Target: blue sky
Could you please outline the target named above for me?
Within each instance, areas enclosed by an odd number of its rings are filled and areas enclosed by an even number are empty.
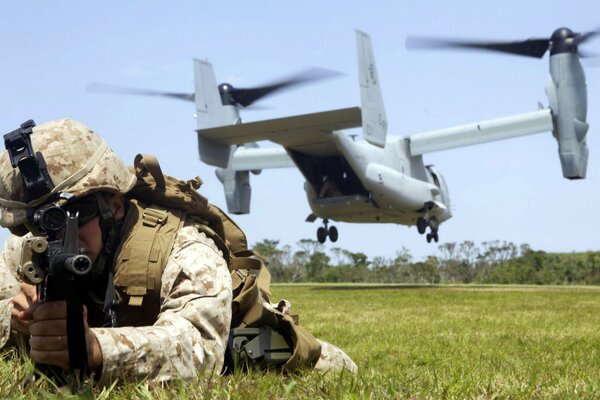
[[[157,155],[165,172],[183,178],[200,175],[206,183],[201,190],[213,203],[224,207],[224,194],[212,168],[198,161],[193,103],[155,98],[88,93],[85,88],[94,81],[149,89],[193,92],[192,58],[207,59],[214,65],[217,79],[238,86],[253,86],[314,66],[341,71],[344,76],[265,99],[263,110],[243,113],[241,118],[250,121],[359,105],[354,29],[365,30],[372,38],[391,133],[398,136],[536,110],[538,102],[549,104],[543,92],[548,79],[548,55],[543,60],[465,52],[408,52],[403,45],[407,34],[504,40],[550,36],[555,29],[565,25],[578,32],[600,28],[600,4],[596,1],[489,1],[220,1],[114,1],[94,2],[66,1],[44,2],[3,1],[0,13],[0,133],[8,132],[30,117],[40,122],[67,116],[81,121],[97,130],[128,164],[139,151]],[[599,132],[600,68],[584,63],[588,80],[589,163],[587,180],[572,182],[562,178],[556,143],[550,133],[426,155],[425,160],[442,172],[450,188],[454,217],[440,228],[441,242],[505,240],[547,251],[574,251],[599,250],[597,206],[600,202],[600,155]],[[310,212],[298,170],[270,170],[252,178],[252,214],[235,218],[247,233],[251,243],[265,239],[279,239],[284,244],[295,245],[301,238],[315,238],[316,223],[303,222]],[[436,245],[428,245],[415,229],[394,225],[336,223],[341,235],[335,246],[376,256],[393,257],[396,251],[406,246],[417,259],[436,252]],[[585,49],[600,54],[600,39],[585,45]]]

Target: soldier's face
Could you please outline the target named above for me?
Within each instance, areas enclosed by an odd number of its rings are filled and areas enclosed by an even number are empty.
[[[102,232],[100,226],[100,217],[97,216],[79,226],[78,235],[79,247],[84,249],[87,256],[95,263],[102,250],[103,245],[102,238]],[[119,220],[123,218],[125,213],[124,206],[124,196],[121,194],[112,194],[106,196],[105,200],[113,213],[113,217],[115,220]]]
[[[102,249],[102,233],[100,227],[100,219],[98,215],[92,219],[79,227],[79,247],[85,249],[85,254],[95,263]]]

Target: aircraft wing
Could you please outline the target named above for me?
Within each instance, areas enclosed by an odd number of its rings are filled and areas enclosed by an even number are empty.
[[[314,156],[329,156],[339,154],[339,152],[332,142],[332,132],[340,130],[354,128],[362,126],[361,109],[357,107],[348,108],[329,111],[268,120],[197,130],[199,136],[221,145],[233,145],[264,140],[268,140],[290,149]]]

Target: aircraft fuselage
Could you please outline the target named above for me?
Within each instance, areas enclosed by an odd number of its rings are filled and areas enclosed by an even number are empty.
[[[327,157],[317,157],[291,151],[290,155],[306,179],[305,188],[310,206],[314,214],[319,218],[348,222],[383,222],[415,225],[418,218],[427,212],[442,222],[451,217],[448,192],[442,176],[431,167],[424,166],[421,157],[409,157],[406,140],[402,139],[389,142],[383,149],[361,142],[357,142],[341,133],[336,131],[334,143],[342,155]]]

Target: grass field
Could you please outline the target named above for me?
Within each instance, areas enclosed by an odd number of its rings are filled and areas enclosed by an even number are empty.
[[[98,398],[196,399],[205,398],[259,399],[266,398],[555,398],[600,398],[600,287],[480,286],[438,286],[274,285],[272,299],[287,298],[300,316],[300,322],[317,336],[340,346],[354,359],[360,369],[358,375],[305,373],[295,376],[256,373],[223,377],[202,378],[195,382],[176,383],[163,387],[147,384],[121,385],[103,390],[89,387],[82,395]],[[52,398],[45,381],[24,392],[17,384],[31,371],[31,366],[24,366],[14,354],[7,354],[0,363],[0,398]]]

